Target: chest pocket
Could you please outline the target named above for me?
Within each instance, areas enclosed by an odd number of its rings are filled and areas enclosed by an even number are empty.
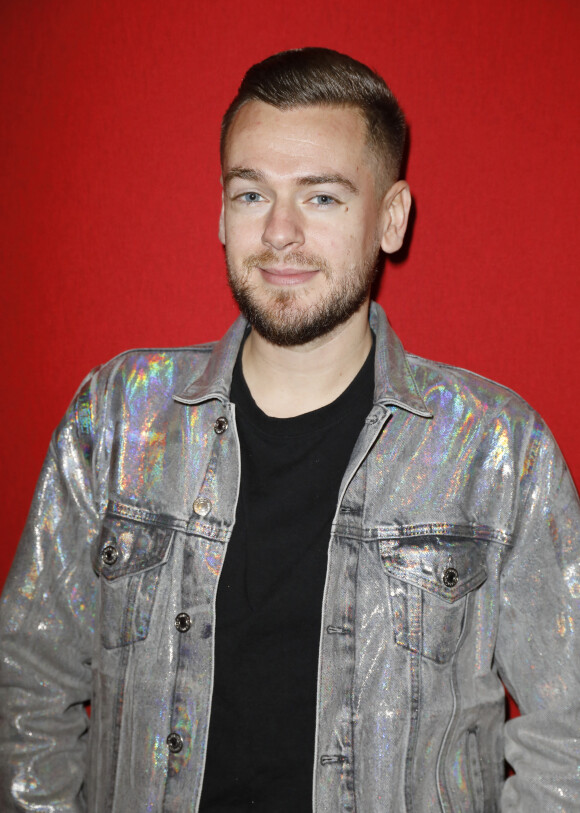
[[[103,646],[109,649],[119,647],[142,640],[147,637],[161,570],[167,559],[174,530],[145,520],[150,516],[147,512],[131,508],[131,518],[110,512],[106,514],[100,539],[94,555],[93,564],[100,577],[101,596],[99,624]],[[134,519],[138,515],[143,519]]]
[[[486,579],[485,560],[486,543],[477,540],[446,536],[425,535],[401,539],[379,541],[379,548],[383,566],[388,576],[390,606],[395,643],[439,663],[448,662],[457,649],[463,628],[470,593],[480,586]]]

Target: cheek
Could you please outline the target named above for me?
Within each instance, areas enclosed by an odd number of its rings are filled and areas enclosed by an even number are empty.
[[[241,225],[234,217],[229,219],[226,217],[224,226],[225,242],[230,252],[239,254],[240,252],[244,252],[248,244],[252,243],[253,237],[253,231],[248,224]]]
[[[228,216],[226,212],[224,227],[227,243],[240,250],[244,250],[248,247],[254,247],[258,244],[260,244],[264,228],[261,217],[241,217],[233,215]]]
[[[351,220],[347,219],[343,233],[339,237],[339,243],[345,255],[354,259],[367,253],[369,246],[375,242],[375,234],[371,224],[358,220]]]

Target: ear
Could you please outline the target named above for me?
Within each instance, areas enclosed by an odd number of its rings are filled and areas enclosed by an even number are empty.
[[[221,210],[219,218],[218,237],[220,242],[225,246],[225,234],[224,211],[224,192],[222,187],[222,203]]]
[[[383,220],[381,238],[381,248],[388,254],[396,252],[402,245],[408,223],[412,200],[409,186],[405,180],[399,180],[386,193],[381,203],[381,208],[383,215]]]

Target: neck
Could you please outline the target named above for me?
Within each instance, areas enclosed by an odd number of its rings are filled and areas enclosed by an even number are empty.
[[[368,303],[364,304],[347,322],[339,326],[332,332],[305,345],[286,347],[274,346],[252,330],[244,346],[242,361],[244,376],[249,389],[257,405],[268,415],[282,418],[291,417],[318,409],[334,401],[348,386],[362,367],[372,345],[372,337],[368,321]]]

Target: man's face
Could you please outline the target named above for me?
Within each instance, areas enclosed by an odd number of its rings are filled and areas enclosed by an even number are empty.
[[[366,144],[366,124],[355,109],[317,106],[280,110],[261,102],[249,102],[236,115],[228,136],[223,162],[223,208],[220,220],[220,239],[225,244],[229,283],[242,312],[261,335],[276,345],[300,345],[324,335],[350,318],[368,301],[386,216],[375,182],[376,160]]]

